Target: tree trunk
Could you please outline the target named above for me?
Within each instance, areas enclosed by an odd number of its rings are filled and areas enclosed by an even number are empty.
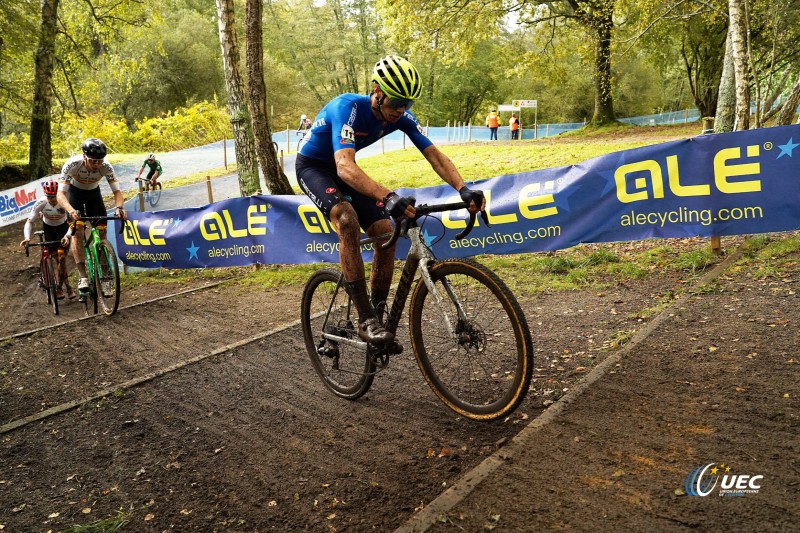
[[[603,6],[598,7],[592,12],[591,27],[595,34],[595,75],[594,79],[595,89],[595,106],[592,124],[599,125],[616,122],[613,106],[611,75],[611,39],[613,24],[613,1]]]
[[[31,180],[37,180],[50,173],[52,162],[51,133],[52,81],[54,62],[58,4],[60,0],[43,0],[41,7],[41,24],[38,47],[35,59],[35,73],[30,132],[29,157],[29,167]]]
[[[792,122],[796,113],[797,108],[800,103],[800,74],[791,91],[787,100],[781,108],[781,109],[776,120],[776,125],[790,125]]]
[[[736,107],[734,131],[749,130],[750,104],[750,95],[748,73],[748,63],[746,49],[746,30],[745,13],[743,7],[742,0],[729,0],[729,31],[731,35],[731,45],[736,83]]]
[[[730,132],[734,129],[736,102],[735,82],[730,29],[726,41],[725,54],[722,73],[720,80],[714,128],[715,133]]]
[[[266,89],[263,74],[262,0],[246,0],[246,63],[248,75],[248,95],[257,155],[270,194],[285,194],[290,195],[294,193],[285,174],[279,165],[276,151],[272,140],[267,107]]]
[[[240,188],[242,196],[249,196],[255,194],[259,189],[259,179],[255,148],[250,116],[246,103],[242,87],[239,63],[239,57],[235,27],[234,5],[233,0],[216,0],[219,33],[228,99],[228,109],[233,131]]]

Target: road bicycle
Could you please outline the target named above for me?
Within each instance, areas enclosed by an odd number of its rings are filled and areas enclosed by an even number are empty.
[[[153,184],[151,179],[138,177],[134,180],[138,182],[139,192],[145,194],[145,200],[149,203],[151,207],[155,208],[161,198],[162,188],[160,181]]]
[[[40,242],[34,243],[27,242],[25,248],[25,255],[29,257],[29,248],[33,246],[39,246],[41,251],[40,266],[38,274],[38,286],[43,289],[47,296],[47,303],[52,306],[53,311],[55,315],[59,315],[59,305],[57,295],[58,265],[57,256],[50,251],[49,246],[61,246],[61,241],[43,241],[44,230],[40,230],[33,233],[38,236]]]
[[[123,221],[120,216],[84,216],[80,215],[77,220],[91,223],[91,228],[88,237],[84,231],[84,246],[89,287],[84,290],[79,290],[79,300],[83,304],[85,317],[98,313],[98,309],[108,316],[115,314],[118,309],[120,294],[120,277],[117,259],[114,249],[108,240],[102,238],[96,224],[103,221],[116,220]],[[120,223],[120,235],[124,229],[124,223]]]
[[[300,137],[297,141],[296,149],[295,154],[299,153],[299,151],[303,143],[303,141],[308,130],[296,130],[296,135]]]
[[[416,218],[395,222],[394,233],[361,240],[362,246],[377,244],[389,249],[400,236],[410,239],[410,247],[384,327],[395,334],[412,287],[408,320],[412,350],[424,378],[441,401],[456,413],[473,420],[495,420],[512,412],[524,399],[531,382],[533,363],[533,343],[523,311],[510,290],[493,271],[472,259],[436,259],[416,220],[434,213],[467,208],[466,202],[416,206]],[[328,389],[341,398],[356,400],[369,390],[377,373],[387,367],[390,356],[402,353],[403,348],[397,341],[381,346],[363,342],[357,334],[358,317],[340,271],[332,268],[323,268],[313,273],[304,288],[301,307],[301,322],[306,348],[314,368]],[[460,240],[471,231],[475,221],[475,214],[471,213],[466,228],[455,237]],[[421,275],[414,285],[417,269]]]

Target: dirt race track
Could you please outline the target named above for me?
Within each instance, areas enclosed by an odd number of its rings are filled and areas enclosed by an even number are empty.
[[[0,383],[0,531],[66,531],[71,525],[124,516],[122,531],[391,531],[401,527],[441,531],[620,530],[796,531],[800,524],[800,445],[798,413],[798,322],[800,318],[800,251],[774,260],[784,273],[766,279],[733,262],[679,308],[662,306],[664,315],[642,312],[689,288],[686,273],[652,271],[646,278],[599,290],[542,293],[522,301],[536,346],[534,382],[526,400],[510,419],[484,425],[460,419],[438,402],[423,380],[410,352],[395,358],[364,399],[350,403],[327,394],[308,361],[298,325],[299,287],[264,291],[233,284],[217,285],[161,299],[155,298],[199,287],[174,283],[152,284],[123,293],[118,315],[70,322],[82,314],[77,302],[67,302],[56,320],[34,286],[35,257],[25,258],[17,246],[22,230],[17,224],[0,233],[0,274],[5,291],[0,311]],[[764,475],[761,492],[740,498],[701,498],[680,494],[686,477],[695,467],[714,462],[734,465],[740,473]],[[471,492],[436,498],[499,458],[502,464]],[[656,316],[662,321],[629,351],[609,349],[613,340],[645,328]],[[604,359],[622,356],[575,400],[569,396]],[[552,419],[549,425],[517,435],[541,414]],[[438,506],[442,508],[426,520],[408,522]],[[60,321],[64,324],[30,334],[13,336]]]

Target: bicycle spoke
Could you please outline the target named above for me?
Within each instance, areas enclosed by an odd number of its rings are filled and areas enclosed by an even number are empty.
[[[349,399],[356,399],[369,390],[373,381],[374,365],[365,349],[359,348],[348,343],[326,340],[323,334],[327,334],[348,339],[358,340],[354,325],[357,321],[355,311],[343,287],[337,289],[339,274],[335,271],[325,269],[317,272],[311,277],[304,290],[301,314],[301,319],[306,347],[315,369],[327,387],[338,396]]]

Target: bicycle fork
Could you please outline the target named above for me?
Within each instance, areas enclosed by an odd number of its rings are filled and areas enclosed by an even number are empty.
[[[458,334],[452,322],[446,305],[430,274],[429,266],[435,262],[435,258],[432,252],[423,242],[420,232],[420,228],[416,227],[408,229],[411,238],[412,246],[412,253],[418,257],[421,278],[435,302],[443,318],[447,330],[452,340],[458,341]],[[440,281],[446,292],[448,297],[456,309],[458,317],[458,323],[466,324],[467,316],[459,300],[456,296],[449,281],[445,276]]]

